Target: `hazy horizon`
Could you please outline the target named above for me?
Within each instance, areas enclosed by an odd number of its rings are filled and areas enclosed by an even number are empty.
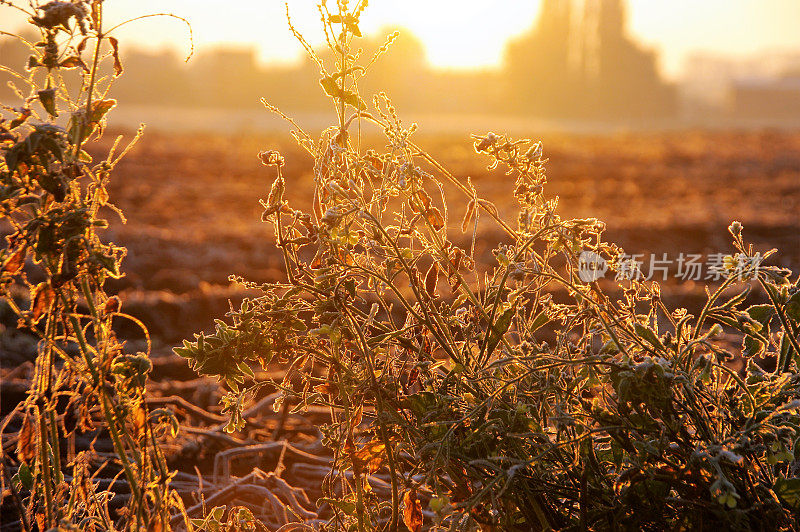
[[[657,51],[661,72],[669,79],[679,78],[690,56],[701,53],[745,59],[772,52],[800,50],[800,32],[795,31],[800,18],[800,3],[796,0],[674,0],[670,2],[654,2],[650,0],[629,0],[628,27],[632,36],[647,47]],[[496,0],[491,6],[484,2],[405,0],[401,2],[373,1],[365,13],[361,26],[365,33],[374,34],[386,26],[404,27],[424,44],[430,66],[440,69],[492,68],[500,66],[506,42],[530,30],[538,16],[541,0]],[[242,1],[221,7],[215,0],[140,0],[134,3],[108,3],[106,19],[111,23],[144,14],[162,11],[185,17],[192,23],[196,47],[200,50],[216,47],[255,48],[262,64],[295,63],[302,57],[302,50],[287,27],[283,0],[272,0],[266,3]],[[130,47],[158,50],[166,47],[188,52],[188,33],[176,19],[161,18],[140,21],[119,30],[118,37]],[[310,37],[318,34],[317,0],[292,0],[289,5],[295,26]],[[310,39],[313,45],[321,44],[318,40]]]

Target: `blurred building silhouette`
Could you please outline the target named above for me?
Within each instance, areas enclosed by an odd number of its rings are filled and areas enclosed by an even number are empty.
[[[800,118],[800,51],[780,51],[776,50],[747,57],[737,58],[708,54],[694,54],[689,60],[680,86],[685,100],[695,107],[704,107],[710,111],[734,120],[740,120],[746,125],[794,125]]]
[[[669,116],[676,112],[676,90],[660,78],[654,53],[644,49],[627,34],[626,5],[622,0],[544,0],[538,22],[532,32],[513,42],[507,48],[505,68],[509,85],[508,93],[513,99],[510,106],[538,115],[561,117],[607,118],[611,117],[642,118]]]
[[[779,79],[744,79],[735,81],[731,89],[732,110],[737,117],[762,120],[800,120],[800,73],[788,73]]]
[[[428,64],[424,44],[409,31],[402,30],[398,39],[358,83],[365,100],[384,90],[403,114],[438,114],[461,115],[502,114],[514,117],[541,117],[554,120],[592,120],[610,123],[645,123],[657,127],[660,119],[680,118],[690,123],[756,123],[752,120],[800,120],[800,52],[790,51],[743,58],[696,54],[689,58],[684,76],[677,87],[661,79],[656,54],[633,39],[628,31],[626,0],[542,0],[540,12],[530,31],[508,43],[501,68],[477,70],[435,70]],[[175,51],[142,51],[123,41],[121,49],[125,71],[110,93],[124,104],[186,108],[259,109],[261,97],[290,113],[327,111],[332,106],[319,85],[320,72],[316,63],[308,58],[295,65],[261,65],[255,47],[230,47],[201,50],[187,65]],[[30,53],[20,41],[0,35],[0,63],[22,73]],[[385,36],[396,28],[387,28],[358,42],[362,61],[368,61],[385,42]],[[0,70],[0,96],[3,102],[19,107],[6,83],[10,80],[28,96],[29,88]],[[334,60],[325,49],[317,52],[332,70]]]
[[[669,116],[675,112],[676,90],[660,79],[654,53],[643,49],[626,32],[626,6],[622,0],[544,0],[539,17],[531,32],[508,45],[502,70],[464,71],[436,71],[429,66],[423,44],[409,32],[403,31],[388,53],[375,63],[359,85],[364,96],[385,91],[402,112],[431,113],[501,113],[575,119],[639,119]],[[126,72],[113,88],[112,95],[127,103],[160,105],[235,108],[256,108],[262,96],[279,107],[294,111],[321,111],[329,106],[318,84],[319,74],[317,65],[309,59],[294,67],[262,67],[258,62],[255,48],[222,48],[203,51],[186,66],[174,52],[145,52],[133,50],[122,44]],[[19,69],[29,55],[16,44],[5,42],[2,46],[3,63]],[[370,58],[380,47],[391,28],[358,43],[363,49],[362,58]],[[334,60],[324,50],[319,55],[331,65]]]
[[[114,89],[115,96],[123,95],[125,102],[143,105],[155,103],[161,105],[191,105],[199,102],[194,93],[189,71],[183,67],[182,62],[174,51],[167,50],[160,52],[150,52],[138,50],[133,50],[124,54],[124,74],[115,83]]]

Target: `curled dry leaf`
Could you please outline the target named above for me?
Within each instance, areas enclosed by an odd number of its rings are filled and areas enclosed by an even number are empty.
[[[445,224],[444,218],[438,208],[432,207],[425,212],[425,216],[432,227],[437,231],[443,228]]]
[[[351,430],[356,430],[361,423],[363,418],[363,405],[359,405],[355,411],[350,421]]]
[[[281,203],[283,199],[285,188],[285,183],[282,177],[278,176],[272,185],[268,198],[267,202],[270,206]]]
[[[55,292],[49,283],[39,283],[33,290],[32,298],[31,317],[34,323],[37,323],[46,312],[48,312],[55,299]]]
[[[108,315],[119,312],[121,308],[121,301],[119,297],[115,295],[107,299],[104,305],[103,312],[104,315]]]
[[[34,428],[29,415],[25,415],[23,419],[22,425],[18,435],[18,440],[16,450],[17,457],[23,462],[28,463],[34,459],[36,455],[36,448],[34,440]]]
[[[429,195],[423,190],[419,190],[412,194],[412,196],[409,202],[409,205],[413,212],[417,213],[429,211],[431,208],[431,199]]]
[[[385,446],[381,441],[373,440],[362,447],[354,453],[354,460],[357,460],[362,469],[366,469],[370,474],[375,473],[380,467],[383,461],[383,457],[385,452]]]
[[[118,40],[113,37],[109,37],[109,42],[112,48],[112,53],[114,61],[114,68],[115,76],[120,76],[123,71],[123,67],[119,55],[119,47]]]
[[[412,532],[419,532],[423,525],[423,516],[421,504],[417,497],[416,490],[412,489],[404,493],[403,502],[403,521],[407,528]]]
[[[30,116],[32,116],[32,111],[28,108],[24,108],[16,118],[11,121],[9,125],[9,129],[12,130],[18,127],[27,121]]]
[[[2,268],[2,273],[16,274],[20,270],[24,264],[27,249],[23,246],[10,256],[5,263]]]
[[[334,383],[328,382],[316,386],[312,389],[316,392],[324,394],[331,396],[336,396],[338,393],[338,386]]]
[[[72,68],[81,67],[84,71],[88,72],[89,68],[79,56],[72,56],[65,59],[58,65],[62,68],[70,69]]]

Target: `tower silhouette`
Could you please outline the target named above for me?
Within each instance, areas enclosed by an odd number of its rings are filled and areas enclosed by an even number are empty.
[[[507,47],[506,66],[509,76],[508,90],[510,109],[546,116],[600,118],[616,117],[627,118],[647,118],[670,115],[675,111],[675,93],[673,88],[663,82],[657,70],[655,54],[643,48],[627,34],[627,9],[624,0],[544,0],[538,20],[533,31],[512,43]]]

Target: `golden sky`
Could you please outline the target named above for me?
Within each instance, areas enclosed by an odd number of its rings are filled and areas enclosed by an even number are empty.
[[[662,69],[672,77],[678,74],[687,55],[695,51],[704,51],[741,56],[746,56],[772,50],[800,49],[800,0],[630,0],[630,29],[635,36],[660,52]],[[495,66],[500,62],[504,44],[508,38],[524,32],[533,24],[541,0],[372,0],[361,25],[364,32],[373,32],[384,26],[395,25],[408,28],[425,43],[430,61],[434,66],[448,68]],[[263,61],[295,61],[302,53],[286,27],[283,0],[111,0],[106,2],[107,18],[118,20],[146,13],[169,11],[192,21],[196,44],[200,47],[216,44],[256,46]],[[133,41],[155,47],[167,45],[185,48],[186,33],[180,25],[172,21],[151,19],[134,24],[119,36],[124,43]],[[289,0],[290,8],[297,26],[316,44],[318,31],[317,0]]]

